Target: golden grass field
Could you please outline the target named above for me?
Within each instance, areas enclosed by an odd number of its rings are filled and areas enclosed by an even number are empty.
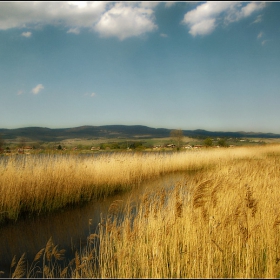
[[[76,155],[60,156],[55,154],[46,156],[35,156],[29,155],[17,157],[9,157],[8,164],[0,163],[0,220],[16,220],[21,213],[33,213],[38,214],[42,212],[49,212],[64,207],[69,204],[77,204],[83,200],[87,201],[93,198],[110,195],[116,192],[130,189],[145,180],[170,172],[200,169],[212,164],[220,158],[227,157],[227,154],[238,153],[238,151],[228,151],[226,155],[223,151],[215,151],[211,149],[202,153],[197,151],[177,153],[125,153],[106,154],[96,157],[80,157]]]
[[[11,163],[1,173],[1,194],[5,193],[5,198],[1,195],[1,209],[19,208],[18,200],[32,201],[33,209],[40,209],[44,203],[61,203],[70,198],[77,202],[82,193],[91,197],[95,191],[100,194],[113,192],[113,187],[105,191],[101,188],[124,185],[129,187],[142,180],[165,173],[182,170],[199,170],[180,182],[172,189],[148,190],[138,202],[131,201],[125,204],[121,201],[114,201],[109,210],[109,216],[100,220],[99,231],[89,236],[86,250],[76,253],[76,257],[66,266],[58,267],[57,262],[63,258],[64,251],[57,248],[51,238],[46,245],[35,257],[33,263],[27,266],[23,255],[21,259],[11,264],[11,277],[44,277],[99,278],[273,278],[280,277],[280,156],[280,145],[268,145],[261,147],[256,147],[217,149],[209,149],[193,152],[181,152],[163,156],[159,154],[139,155],[125,154],[82,160],[70,158],[65,161],[59,160],[35,164],[32,160],[25,167],[26,173]],[[121,214],[125,216],[122,222],[116,223]],[[40,268],[36,265],[37,261],[43,264]]]

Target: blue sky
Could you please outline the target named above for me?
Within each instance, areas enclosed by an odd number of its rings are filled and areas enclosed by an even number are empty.
[[[142,125],[159,128],[204,129],[214,131],[244,131],[280,133],[280,2],[266,2],[88,2],[0,2],[0,95],[1,101],[0,128],[15,128],[31,126],[39,126],[53,128],[62,128],[86,125],[107,125],[111,124]]]

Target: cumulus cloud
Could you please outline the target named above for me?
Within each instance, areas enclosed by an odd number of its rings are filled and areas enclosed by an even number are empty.
[[[122,40],[129,37],[142,35],[143,34],[157,29],[157,27],[153,21],[154,19],[153,10],[149,8],[144,8],[140,6],[123,3],[116,3],[111,9],[104,13],[98,23],[95,25],[94,30],[98,32],[103,37],[115,36]]]
[[[221,22],[225,24],[241,20],[241,19],[249,16],[255,12],[260,10],[265,7],[265,2],[252,2],[248,3],[236,2],[207,2],[199,5],[194,9],[185,14],[182,23],[188,25],[190,29],[189,32],[192,36],[210,34]]]
[[[37,86],[33,88],[31,92],[35,95],[39,93],[40,91],[44,89],[44,86],[42,84],[38,84]]]
[[[32,33],[30,32],[22,32],[21,36],[28,38],[31,37]]]
[[[198,22],[192,25],[190,32],[193,36],[199,35],[203,35],[210,34],[216,27],[215,19],[211,18],[209,19],[205,19]]]

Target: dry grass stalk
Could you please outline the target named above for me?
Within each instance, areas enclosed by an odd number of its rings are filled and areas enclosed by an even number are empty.
[[[209,195],[209,188],[208,183],[212,180],[210,179],[207,180],[199,184],[196,188],[193,195],[193,207],[196,208],[202,207],[206,204],[207,200],[207,198]]]
[[[16,256],[14,256],[12,260],[11,265],[10,267],[13,268],[16,264],[17,263],[16,260]]]
[[[51,236],[46,245],[45,251],[45,254],[48,262],[49,261],[50,261],[52,256],[54,244],[53,245],[53,240]]]
[[[165,204],[166,200],[166,195],[167,197],[166,192],[166,190],[162,189],[160,193],[160,208],[163,208]]]
[[[117,216],[120,214],[122,208],[123,200],[115,200],[110,206],[108,210],[108,215],[112,217]]]
[[[247,208],[251,209],[252,211],[251,216],[252,214],[252,218],[253,216],[254,218],[257,211],[257,203],[256,199],[253,198],[253,193],[252,195],[251,187],[248,185],[246,185],[246,196],[245,201],[246,199],[246,204]]]
[[[42,278],[53,278],[52,275],[51,270],[46,264],[43,269],[44,273],[44,277]]]
[[[176,212],[175,217],[178,218],[182,218],[183,208],[183,202],[181,201],[177,201],[176,204]]]
[[[25,263],[25,252],[20,258],[18,262],[12,275],[12,278],[22,278],[24,277],[26,272]]]
[[[64,255],[66,251],[65,249],[60,249],[62,250],[57,251],[59,250],[55,251],[55,252],[54,256],[56,260],[59,260],[60,261],[64,259]]]
[[[68,266],[64,268],[60,274],[60,278],[65,278],[67,274],[68,270]]]
[[[41,257],[43,254],[45,250],[45,248],[42,248],[35,256],[34,260],[32,261],[34,262],[38,261]]]

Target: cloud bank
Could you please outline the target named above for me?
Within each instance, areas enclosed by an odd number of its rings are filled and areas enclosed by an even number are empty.
[[[115,36],[122,40],[129,37],[142,35],[143,34],[157,29],[157,27],[154,23],[153,10],[148,7],[134,6],[124,3],[117,3],[110,10],[103,14],[101,18],[94,28],[102,36],[107,37],[111,36]]]

